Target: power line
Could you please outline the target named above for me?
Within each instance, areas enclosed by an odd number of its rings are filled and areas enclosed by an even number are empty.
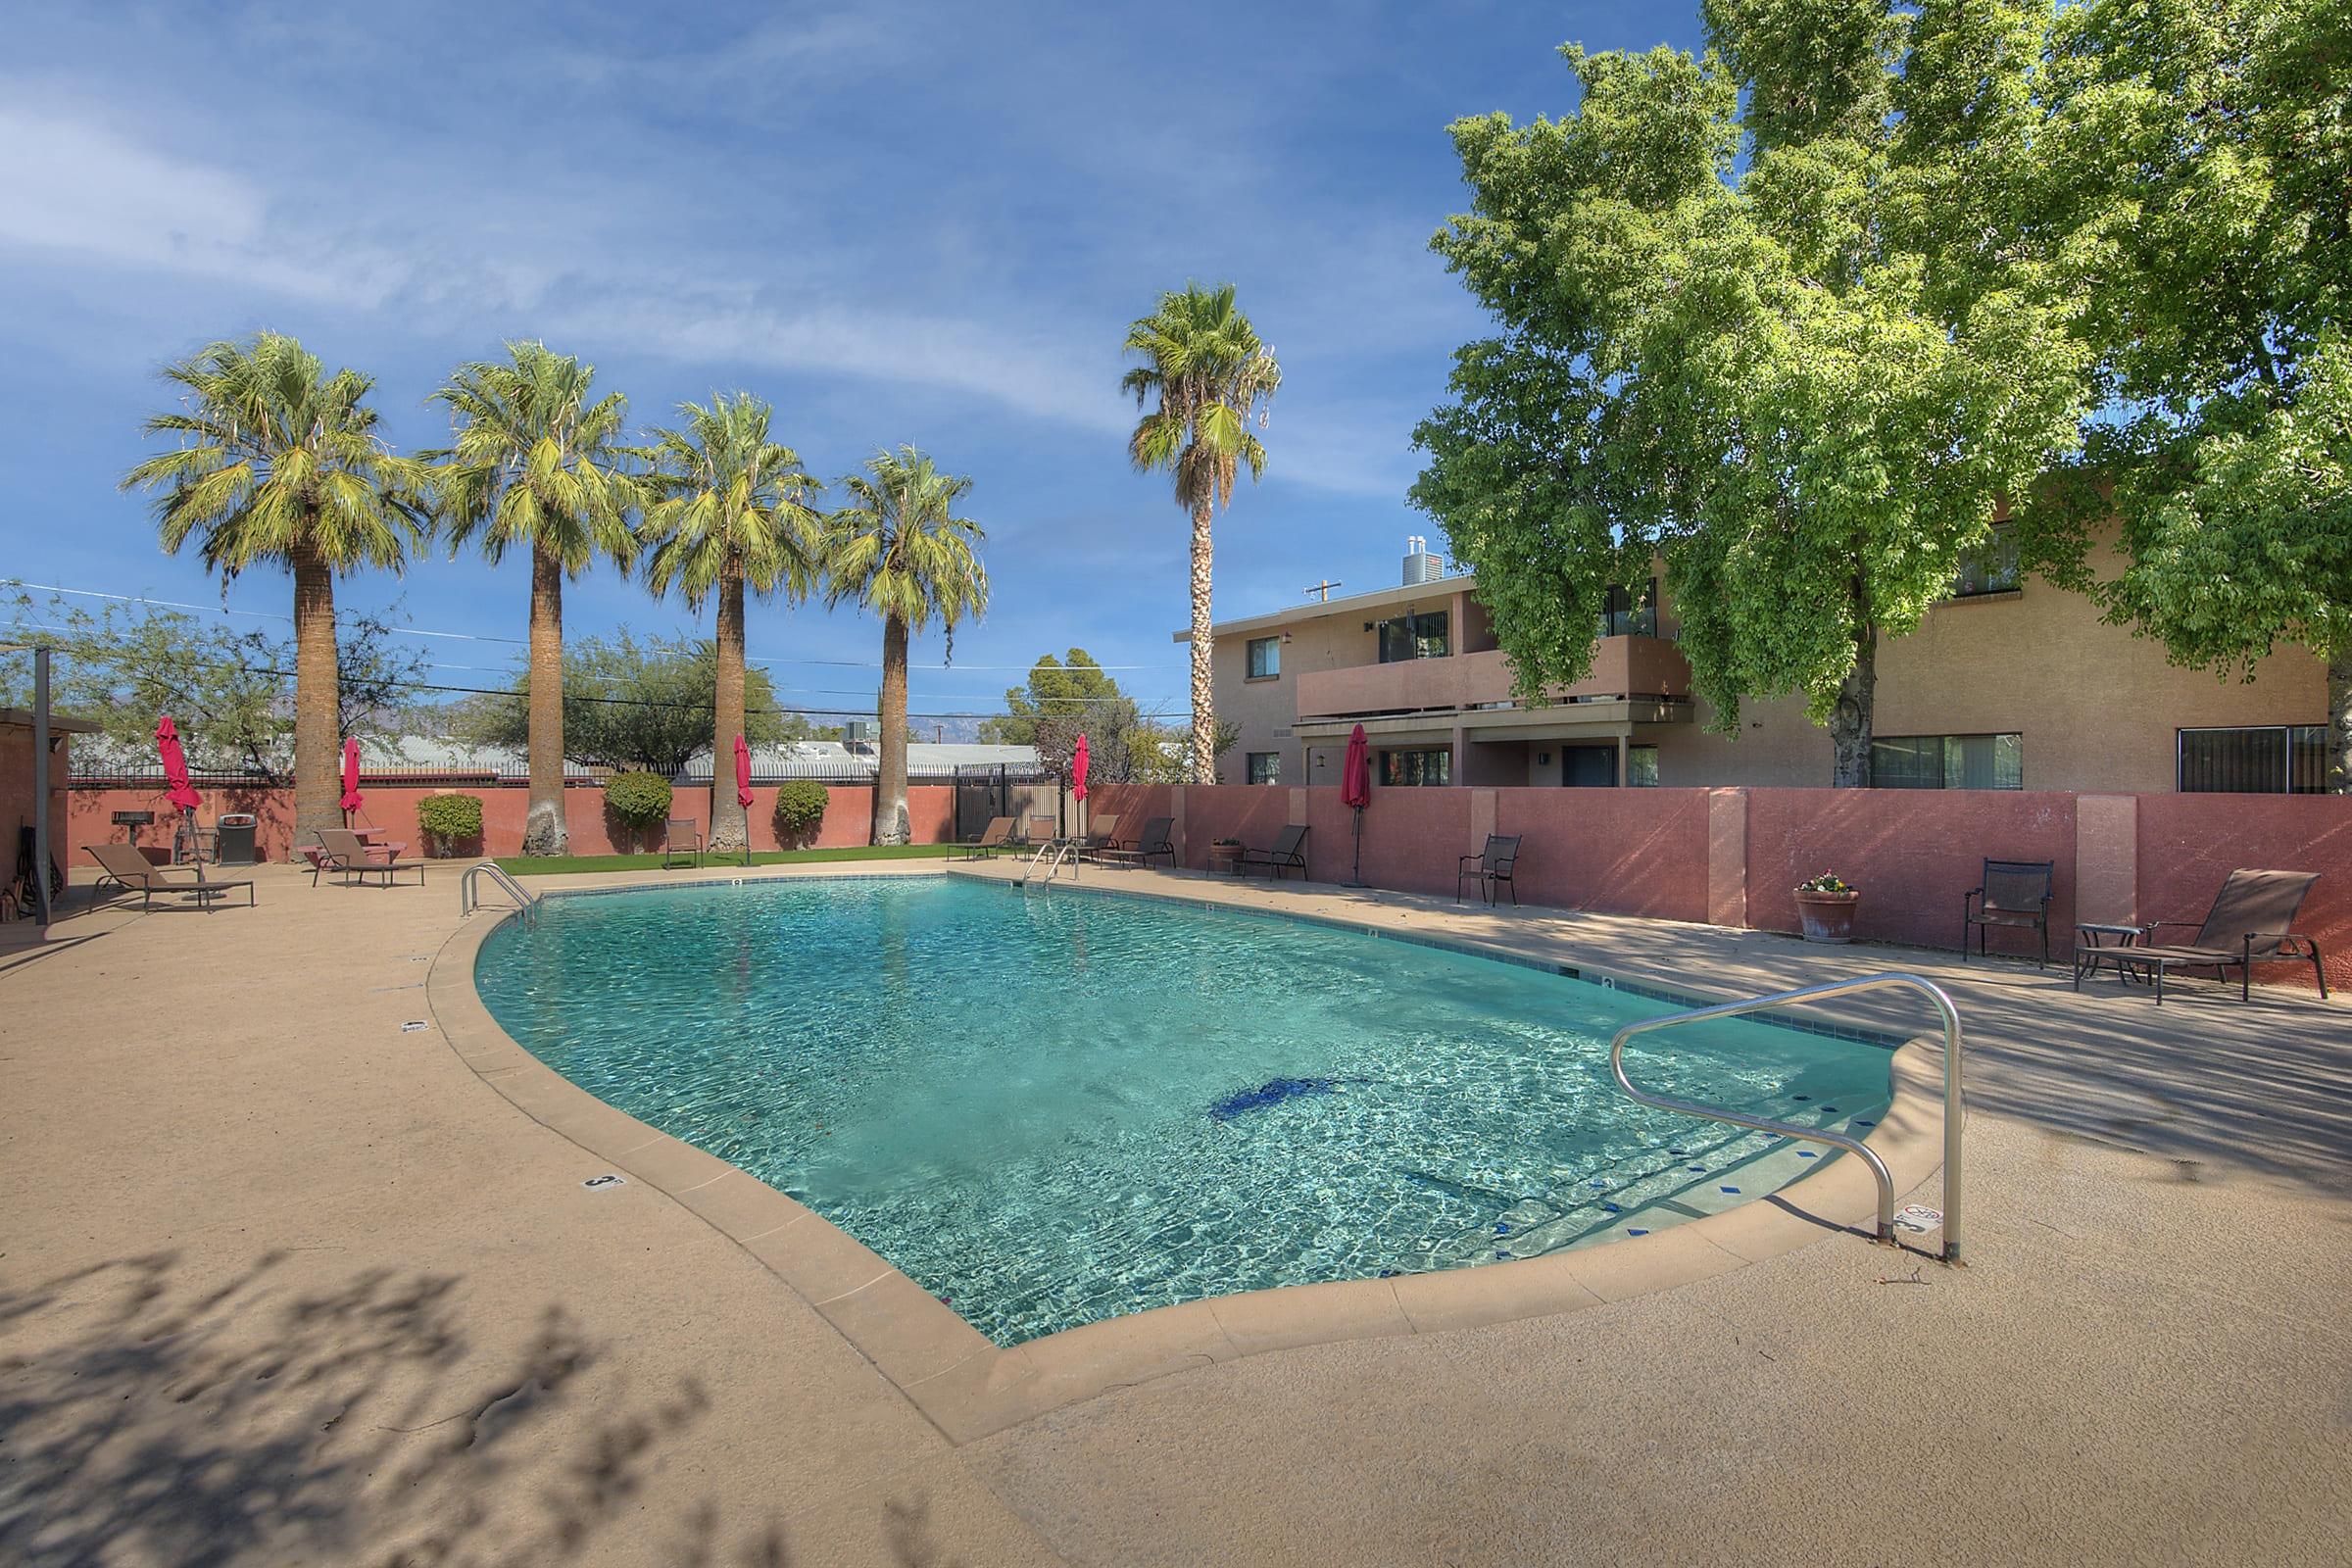
[[[212,613],[293,622],[290,614],[158,599],[151,597],[24,582],[19,579],[8,579],[9,586],[54,594]],[[377,622],[387,634],[525,647],[528,640],[485,634],[390,625]],[[779,663],[876,669],[883,667],[879,661],[858,661],[791,656],[749,658],[746,662],[763,665]],[[1034,663],[1013,665],[950,664],[908,664],[909,669],[950,671],[957,669],[993,673],[1027,673],[1038,666]],[[1097,664],[1096,669],[1124,671],[1166,670],[1175,666],[1156,664]],[[345,623],[365,622],[372,617],[358,612],[337,612],[336,620]]]

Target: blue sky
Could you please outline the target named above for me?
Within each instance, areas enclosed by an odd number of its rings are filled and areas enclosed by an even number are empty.
[[[1393,582],[1404,536],[1432,530],[1405,503],[1411,426],[1441,396],[1450,352],[1483,322],[1426,240],[1465,199],[1445,125],[1463,113],[1561,114],[1574,102],[1555,45],[1692,44],[1696,8],[1490,3],[1311,4],[1173,13],[1158,5],[920,4],[637,6],[182,4],[14,6],[0,82],[0,408],[4,577],[219,604],[196,559],[162,555],[141,500],[114,488],[162,396],[156,367],[213,338],[270,326],[376,376],[389,438],[407,450],[445,433],[422,400],[452,365],[531,336],[589,360],[644,424],[714,390],[749,389],[778,406],[777,431],[829,478],[882,444],[913,442],[971,478],[996,600],[986,622],[956,637],[956,667],[916,669],[914,710],[989,709],[1038,653],[1087,647],[1145,701],[1182,710],[1186,526],[1162,479],[1127,467],[1117,348],[1125,323],[1185,279],[1230,280],[1285,367],[1265,479],[1218,518],[1218,616],[1276,609],[1327,573],[1356,591]],[[749,636],[788,704],[869,707],[880,629],[852,613],[758,607]],[[340,589],[347,609],[401,603],[415,626],[520,637],[528,573],[436,553],[401,578],[363,574]],[[672,630],[693,620],[603,566],[566,593],[568,628]],[[471,684],[511,662],[511,646],[432,642],[442,679]],[[254,572],[230,590],[237,610],[285,612],[285,580]]]

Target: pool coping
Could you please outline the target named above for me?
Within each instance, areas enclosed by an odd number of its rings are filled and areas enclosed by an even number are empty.
[[[427,972],[427,1006],[459,1059],[525,1115],[688,1209],[756,1257],[838,1331],[954,1445],[962,1445],[1108,1391],[1244,1356],[1304,1346],[1460,1329],[1577,1311],[1703,1280],[1840,1235],[1866,1237],[1876,1210],[1876,1185],[1860,1159],[1836,1159],[1773,1193],[1647,1235],[1523,1259],[1412,1275],[1280,1287],[1161,1306],[1054,1333],[1011,1348],[999,1348],[927,1290],[811,1209],[724,1160],[644,1123],[585,1091],[514,1041],[493,1018],[473,984],[475,960],[486,938],[520,911],[468,920],[445,942]],[[1889,1166],[1898,1198],[1925,1183],[1941,1165],[1941,1043],[1913,1038],[1891,1051],[1889,1103],[1866,1142]],[[1488,941],[1432,939],[1328,915],[1250,910],[1561,971],[1557,961]],[[785,878],[954,875],[946,864],[881,872],[854,861],[700,880],[703,886]],[[1686,995],[1580,964],[1575,977],[1681,1002]],[[1089,887],[1055,890],[1233,907],[1177,892]],[[692,882],[660,880],[593,892],[687,886]]]

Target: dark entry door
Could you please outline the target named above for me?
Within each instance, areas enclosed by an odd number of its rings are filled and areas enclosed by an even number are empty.
[[[1002,765],[961,764],[956,767],[955,800],[956,835],[959,841],[970,842],[979,839],[992,817],[1011,814],[1010,794],[1005,768]]]
[[[1617,751],[1614,745],[1572,745],[1562,748],[1563,785],[1570,787],[1612,787],[1616,785]]]

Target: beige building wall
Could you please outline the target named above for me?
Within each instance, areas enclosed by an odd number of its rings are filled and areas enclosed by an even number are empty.
[[[2095,604],[2031,578],[2019,592],[1951,601],[1933,607],[1915,633],[1880,643],[1875,729],[1883,737],[2018,732],[2022,736],[2024,786],[2033,790],[2157,793],[2177,788],[2177,736],[2180,728],[2321,724],[2326,718],[2325,667],[2304,650],[2284,649],[2258,663],[2250,683],[2172,665],[2159,643],[2102,621]],[[1293,736],[1297,675],[1377,662],[1377,636],[1365,626],[1403,609],[1393,591],[1335,613],[1310,605],[1221,630],[1214,656],[1217,711],[1242,726],[1242,738],[1219,761],[1225,782],[1246,781],[1248,752],[1277,752],[1284,783],[1337,784],[1342,747],[1319,743],[1309,750]],[[1737,739],[1708,730],[1711,710],[1694,701],[1690,722],[1637,725],[1631,741],[1657,747],[1661,785],[1828,786],[1832,772],[1827,732],[1807,720],[1801,698],[1745,703]],[[1537,732],[1522,743],[1480,743],[1434,713],[1431,731],[1456,740],[1458,782],[1553,784],[1559,780],[1558,741]],[[1462,578],[1416,596],[1423,610],[1450,603],[1455,653],[1494,645]],[[1283,635],[1280,676],[1255,682],[1245,679],[1247,640]],[[1661,608],[1662,629],[1675,629],[1671,604]]]

